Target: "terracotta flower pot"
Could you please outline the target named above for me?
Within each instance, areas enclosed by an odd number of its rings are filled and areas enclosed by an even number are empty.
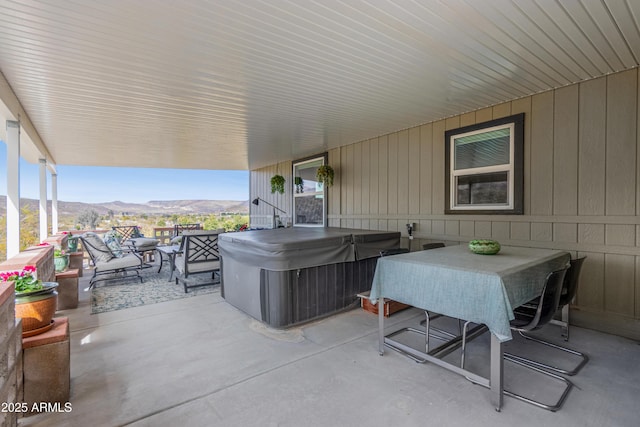
[[[57,307],[57,299],[58,295],[54,287],[48,292],[43,294],[39,294],[23,296],[17,296],[15,304],[15,316],[22,319],[23,336],[30,336],[45,332],[52,328],[52,320]]]

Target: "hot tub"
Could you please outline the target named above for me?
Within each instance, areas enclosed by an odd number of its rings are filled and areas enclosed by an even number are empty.
[[[275,328],[285,328],[334,313],[354,305],[359,301],[357,294],[370,289],[377,259],[381,250],[400,247],[400,233],[336,228],[301,228],[254,230],[245,232],[220,234],[218,243],[222,260],[221,276],[222,280],[222,295],[226,301],[253,317]]]

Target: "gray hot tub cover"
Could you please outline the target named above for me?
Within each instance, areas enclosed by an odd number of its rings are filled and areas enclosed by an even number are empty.
[[[352,261],[378,256],[380,250],[400,247],[400,233],[336,228],[290,228],[270,230],[256,230],[245,232],[220,234],[219,241],[219,247],[222,258],[229,257],[238,262],[268,270],[277,271],[284,271]]]

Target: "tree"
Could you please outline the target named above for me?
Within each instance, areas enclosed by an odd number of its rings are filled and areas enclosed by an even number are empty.
[[[22,251],[28,247],[33,246],[39,243],[39,213],[30,209],[28,205],[22,205],[20,209],[20,227],[19,250]],[[6,259],[7,246],[6,225],[6,217],[0,217],[0,262]]]
[[[21,251],[29,247],[40,243],[39,236],[39,212],[31,210],[27,204],[20,207],[20,249]]]
[[[7,237],[6,234],[6,217],[4,216],[0,216],[0,262],[6,260],[7,251],[6,242]]]
[[[80,213],[76,221],[81,224],[85,228],[93,230],[96,229],[99,222],[99,214],[94,209],[86,210]]]

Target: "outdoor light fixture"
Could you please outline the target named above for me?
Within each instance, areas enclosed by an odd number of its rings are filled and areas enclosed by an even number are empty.
[[[273,208],[272,221],[272,228],[275,229],[277,228],[276,213],[276,209],[281,212],[285,214],[287,212],[283,210],[270,203],[259,197],[256,197],[251,203],[257,206],[258,206],[261,202],[272,207]]]

